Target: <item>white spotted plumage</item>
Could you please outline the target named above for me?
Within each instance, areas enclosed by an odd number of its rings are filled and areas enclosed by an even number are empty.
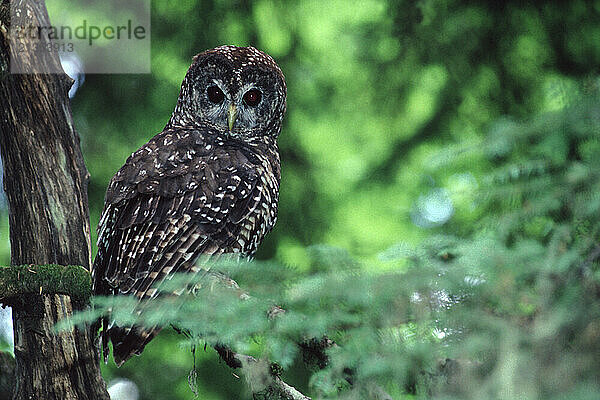
[[[94,292],[101,295],[114,294],[133,295],[141,299],[151,299],[160,293],[155,286],[177,272],[197,272],[196,259],[201,255],[208,256],[227,253],[239,253],[250,257],[276,222],[279,195],[280,165],[276,140],[279,134],[285,106],[285,81],[279,68],[271,57],[253,48],[223,46],[197,55],[184,80],[178,101],[172,116],[164,130],[131,155],[109,184],[104,209],[98,229],[98,250],[93,269]],[[102,336],[106,358],[108,341],[112,341],[114,358],[119,365],[133,354],[139,354],[160,329],[134,326],[119,327],[105,320]],[[224,104],[213,104],[207,100],[204,86],[220,81],[220,88],[227,91],[226,101],[237,101],[238,117],[233,128],[227,125],[227,115],[223,115]],[[243,102],[243,92],[249,88],[261,90],[262,100],[254,109]]]

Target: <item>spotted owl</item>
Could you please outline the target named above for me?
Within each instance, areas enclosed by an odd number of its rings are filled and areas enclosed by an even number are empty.
[[[93,290],[96,295],[130,295],[142,300],[150,300],[159,295],[155,287],[174,273],[199,271],[195,263],[198,257],[234,253],[250,257],[276,222],[280,180],[280,162],[277,143],[286,106],[286,84],[281,70],[269,55],[252,47],[221,46],[196,55],[183,81],[176,106],[164,130],[131,155],[109,183],[98,231],[98,252],[93,265]],[[146,345],[159,331],[158,327],[150,329],[133,326],[117,326],[104,319],[104,328],[101,333],[105,359],[108,354],[108,341],[112,342],[114,360],[119,366],[134,354],[140,354]]]

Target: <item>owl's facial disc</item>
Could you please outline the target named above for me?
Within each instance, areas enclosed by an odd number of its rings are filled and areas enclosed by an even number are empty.
[[[212,79],[205,83],[206,89],[202,91],[200,102],[201,106],[198,110],[198,119],[209,123],[217,129],[229,132],[233,136],[253,136],[256,131],[262,128],[264,121],[262,121],[268,108],[263,104],[265,100],[261,89],[255,83],[240,84],[236,82],[228,85],[219,79]]]
[[[262,128],[264,122],[263,119],[267,116],[264,112],[264,107],[261,107],[262,99],[262,91],[254,83],[242,84],[233,97],[233,101],[232,106],[235,111],[234,123],[230,125],[230,131],[234,134],[251,135],[252,132]]]
[[[285,81],[280,69],[268,55],[250,47],[223,46],[198,54],[195,58],[183,82],[180,97],[169,124],[208,126],[239,140],[252,140],[267,136],[278,137],[285,108],[286,87]]]
[[[220,130],[227,130],[227,118],[228,108],[231,103],[231,98],[227,86],[219,79],[211,79],[201,84],[198,90],[199,94],[198,99],[199,106],[196,112],[196,118],[201,121],[208,123]]]

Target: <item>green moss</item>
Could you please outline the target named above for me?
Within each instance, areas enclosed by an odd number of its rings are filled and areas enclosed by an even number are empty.
[[[83,266],[67,266],[52,264],[47,265],[31,265],[9,266],[0,266],[0,301],[26,294],[64,294],[70,296],[78,301],[87,301],[91,295],[91,275]]]

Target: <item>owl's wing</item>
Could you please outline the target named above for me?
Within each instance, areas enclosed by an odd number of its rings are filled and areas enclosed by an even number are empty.
[[[195,270],[194,263],[200,254],[210,255],[233,252],[251,254],[275,220],[276,207],[264,206],[276,204],[279,174],[264,170],[265,164],[251,152],[229,146],[226,150],[219,146],[219,140],[211,139],[209,133],[183,129],[170,129],[156,136],[131,156],[110,182],[99,227],[98,251],[93,268],[94,294],[129,294],[141,298],[152,298],[158,294],[155,287],[175,272]],[[159,327],[145,328],[134,326],[121,327],[113,325],[104,317],[104,330],[101,335],[105,361],[108,356],[108,341],[112,341],[114,362],[120,365],[134,354],[139,354],[160,329]]]
[[[196,131],[167,131],[158,135],[130,157],[109,184],[104,209],[99,226],[98,250],[93,269],[95,294],[133,294],[139,298],[155,296],[156,292],[154,286],[170,274],[195,268],[194,261],[202,254],[210,255],[231,252],[247,253],[261,218],[257,214],[262,204],[271,199],[258,174],[251,155],[240,150],[216,151]]]

